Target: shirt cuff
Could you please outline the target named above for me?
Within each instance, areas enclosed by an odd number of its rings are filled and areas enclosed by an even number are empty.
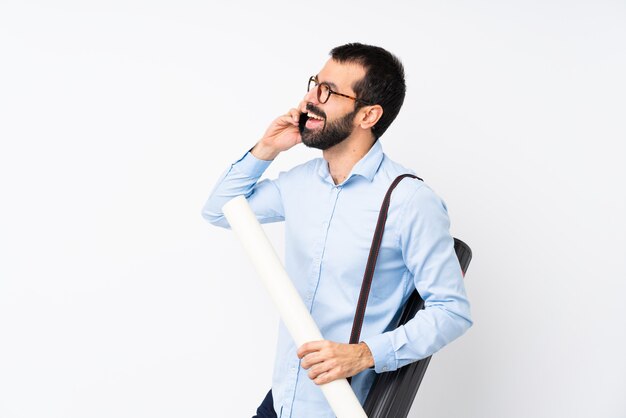
[[[260,177],[263,173],[269,166],[273,161],[262,160],[257,158],[248,151],[244,156],[235,162],[232,167],[238,171],[250,177]]]
[[[381,373],[396,370],[397,368],[397,361],[390,337],[387,332],[382,334],[363,339],[363,342],[366,343],[370,350],[374,359],[374,368],[377,373]]]

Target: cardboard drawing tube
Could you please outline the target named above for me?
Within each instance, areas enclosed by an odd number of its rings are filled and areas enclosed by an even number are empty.
[[[297,347],[307,342],[322,340],[322,335],[292,282],[289,278],[279,258],[246,200],[244,196],[238,196],[227,203],[223,208],[223,212],[231,227],[242,244],[258,273],[271,298],[278,310],[281,318],[291,335]],[[339,379],[332,382],[319,386],[337,418],[368,418],[346,379]]]

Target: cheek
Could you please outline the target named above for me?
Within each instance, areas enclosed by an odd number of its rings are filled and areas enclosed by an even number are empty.
[[[349,106],[333,104],[332,106],[327,106],[323,109],[326,114],[328,121],[337,121],[345,117],[352,112],[353,109]]]

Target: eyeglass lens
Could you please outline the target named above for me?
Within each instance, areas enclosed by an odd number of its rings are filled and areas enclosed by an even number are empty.
[[[330,96],[330,90],[329,86],[323,83],[319,84],[314,77],[310,77],[307,92],[317,87],[317,98],[319,102],[323,104],[327,102]]]

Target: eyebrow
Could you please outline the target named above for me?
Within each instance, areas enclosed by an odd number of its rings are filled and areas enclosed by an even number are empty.
[[[317,75],[315,76],[319,83],[323,83],[322,82],[328,85],[333,89],[337,90],[338,88],[336,84],[332,82],[328,81],[320,81],[319,79],[319,75]]]

